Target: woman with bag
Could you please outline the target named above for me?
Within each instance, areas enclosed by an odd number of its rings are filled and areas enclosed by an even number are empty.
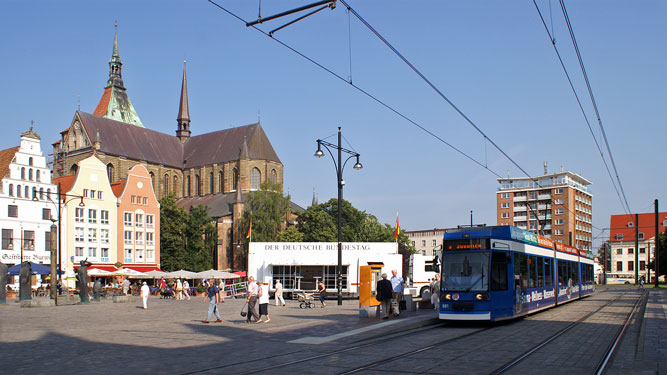
[[[259,314],[260,318],[257,323],[263,322],[260,317],[264,314],[267,318],[265,322],[267,323],[271,320],[268,313],[269,297],[269,289],[267,284],[260,281],[258,282],[259,290],[258,294],[259,300]]]

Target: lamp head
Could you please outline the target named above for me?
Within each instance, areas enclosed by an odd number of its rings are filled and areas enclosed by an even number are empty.
[[[80,207],[85,207],[85,204],[83,200],[83,197],[81,197],[80,203],[77,205]]]
[[[324,154],[322,150],[321,149],[321,144],[319,140],[317,142],[318,147],[316,153],[314,155],[315,157],[320,158],[324,156]]]
[[[358,170],[362,169],[363,167],[363,166],[359,161],[359,154],[357,154],[356,157],[356,162],[354,166],[353,165],[353,169]]]

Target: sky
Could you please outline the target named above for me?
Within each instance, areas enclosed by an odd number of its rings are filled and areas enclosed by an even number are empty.
[[[187,60],[188,94],[193,135],[254,123],[259,119],[284,166],[284,185],[295,203],[308,207],[315,192],[320,203],[336,197],[336,172],[331,158],[314,158],[317,138],[336,143],[337,127],[342,127],[343,147],[359,152],[363,170],[352,170],[353,160],[344,169],[344,199],[392,226],[398,213],[403,231],[468,225],[472,210],[475,224],[496,225],[497,175],[523,177],[523,173],[491,145],[491,140],[531,176],[541,176],[545,160],[549,171],[570,170],[592,181],[594,247],[607,238],[610,216],[625,211],[532,1],[412,1],[347,0],[350,6],[398,50],[489,138],[485,140],[475,129],[342,5],[327,9],[275,33],[273,41],[205,0],[31,1],[7,0],[0,2],[0,68],[0,109],[4,134],[0,139],[0,150],[15,146],[32,121],[46,153],[52,153],[51,145],[70,124],[77,108],[92,113],[107,82],[115,22],[127,93],[146,128],[175,135],[183,62]],[[665,171],[667,48],[663,38],[667,33],[667,2],[659,0],[564,1],[631,212],[652,212],[654,198],[667,210],[667,175]],[[606,158],[607,153],[558,1],[537,0]],[[218,0],[220,4],[248,21],[258,19],[259,0]],[[263,0],[260,13],[265,17],[306,4],[315,0]],[[353,87],[349,81],[433,134],[427,133]],[[338,75],[342,80],[276,42],[282,41]],[[296,17],[292,16],[258,25],[267,32]],[[478,163],[447,146],[441,140],[448,142]]]

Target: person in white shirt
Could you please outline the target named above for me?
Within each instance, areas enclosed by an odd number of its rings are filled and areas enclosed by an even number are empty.
[[[258,285],[254,282],[254,277],[250,276],[248,279],[247,293],[247,297],[246,301],[248,305],[247,323],[251,323],[251,318],[254,317],[256,322],[261,322],[260,317],[255,309],[255,305],[257,304],[259,289]]]
[[[143,309],[147,309],[147,302],[150,294],[150,290],[146,282],[143,282],[143,284],[141,288],[141,294],[143,302]]]
[[[286,306],[285,301],[283,298],[283,286],[280,280],[276,280],[275,287],[275,305],[279,307],[279,302],[282,303],[282,306]]]
[[[259,290],[259,313],[260,319],[257,323],[262,322],[261,317],[263,315],[267,316],[265,321],[267,324],[271,320],[268,313],[269,297],[269,285],[260,281],[258,282]]]
[[[187,300],[190,300],[189,289],[190,288],[189,283],[187,280],[184,280],[183,285],[183,292],[185,296],[186,298],[187,296]]]

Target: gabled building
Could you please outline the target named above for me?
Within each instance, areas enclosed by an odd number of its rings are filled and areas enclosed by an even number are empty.
[[[0,251],[0,262],[12,265],[21,263],[21,252],[24,260],[44,264],[50,264],[51,228],[57,218],[56,187],[51,181],[51,174],[41,150],[40,139],[31,126],[29,130],[22,133],[19,146],[0,151],[0,176],[2,180],[0,187],[0,225],[2,232]]]
[[[217,226],[218,241],[213,267],[227,271],[245,269],[246,263],[239,260],[239,244],[243,241],[238,226],[238,215],[234,216],[230,205],[237,202],[237,189],[243,198],[248,192],[259,189],[262,182],[273,181],[282,191],[283,179],[283,166],[260,123],[230,128],[194,136],[191,127],[185,65],[183,70],[181,93],[178,101],[175,136],[166,134],[146,128],[131,104],[122,77],[122,64],[119,53],[116,32],[110,65],[109,76],[101,100],[93,113],[76,112],[71,123],[61,134],[61,139],[54,143],[54,176],[63,176],[76,173],[82,161],[94,154],[100,159],[105,166],[107,177],[112,183],[125,179],[131,167],[138,163],[146,166],[156,197],[160,198],[172,194],[179,198],[178,205],[186,208],[195,205],[206,205]]]

